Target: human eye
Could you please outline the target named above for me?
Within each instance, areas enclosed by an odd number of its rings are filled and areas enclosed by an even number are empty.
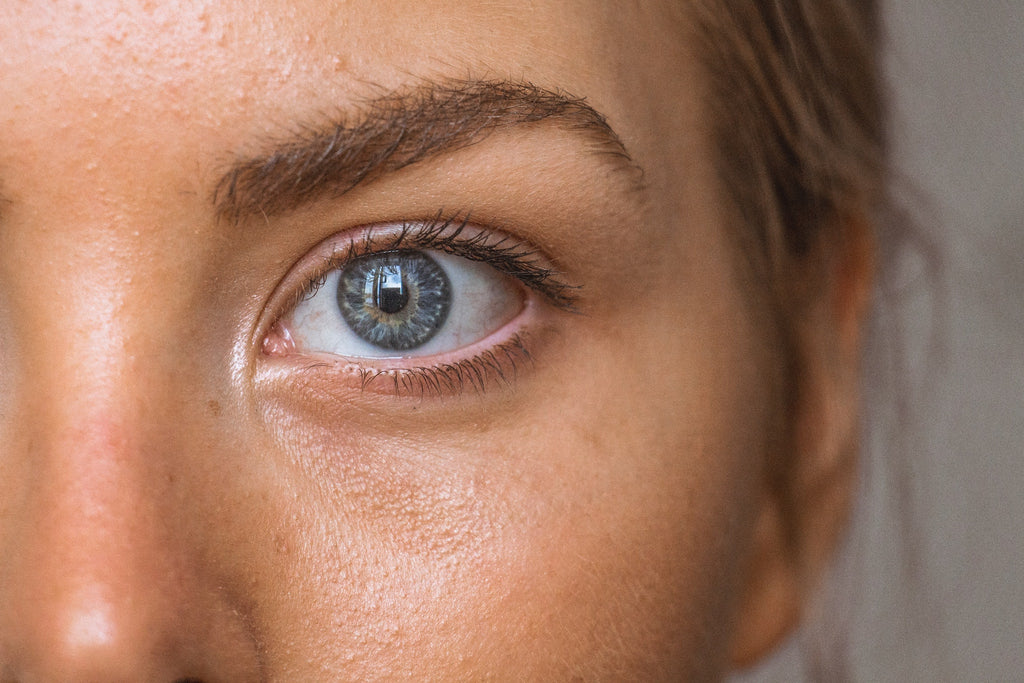
[[[530,357],[527,342],[531,320],[544,305],[572,311],[576,292],[539,252],[514,237],[461,219],[435,219],[374,226],[338,236],[317,248],[296,266],[301,282],[262,341],[263,355],[273,358],[317,359],[358,378],[361,389],[380,388],[398,393],[429,394],[460,393],[466,386],[482,392],[491,380],[509,382],[520,362]]]

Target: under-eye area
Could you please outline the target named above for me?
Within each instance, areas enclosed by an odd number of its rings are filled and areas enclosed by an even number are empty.
[[[577,291],[543,254],[520,239],[462,218],[436,218],[359,228],[330,238],[301,259],[281,283],[274,315],[261,340],[262,357],[279,369],[317,374],[326,373],[351,386],[399,395],[438,396],[484,391],[496,384],[509,387],[531,357],[529,342],[546,312],[575,311]]]

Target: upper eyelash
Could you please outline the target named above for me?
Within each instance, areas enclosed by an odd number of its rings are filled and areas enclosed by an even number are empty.
[[[463,218],[457,215],[446,218],[440,212],[427,222],[403,222],[398,233],[391,235],[380,235],[371,230],[360,239],[351,239],[346,247],[335,251],[297,293],[289,308],[314,295],[324,283],[327,275],[360,256],[404,249],[433,249],[489,265],[499,272],[513,277],[549,300],[555,307],[571,312],[576,312],[578,286],[567,283],[560,272],[544,264],[535,250],[523,245],[504,235],[497,236],[485,230],[472,235],[464,235],[471,219],[467,213]]]

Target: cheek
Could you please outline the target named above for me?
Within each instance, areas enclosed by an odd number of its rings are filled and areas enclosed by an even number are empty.
[[[768,438],[770,390],[752,332],[729,291],[721,305],[710,308],[698,293],[617,316],[614,329],[595,318],[579,325],[578,334],[545,350],[546,363],[523,389],[533,400],[497,399],[456,419],[447,408],[425,418],[410,414],[336,415],[334,427],[310,428],[308,417],[279,412],[262,418],[286,427],[260,447],[273,455],[272,488],[243,502],[252,523],[261,519],[263,543],[249,551],[256,618],[274,669],[293,678],[327,671],[359,679],[399,672],[474,678],[497,670],[517,678],[628,675],[647,679],[696,675],[716,670],[730,626],[739,566],[757,499],[757,484]]]
[[[660,311],[647,310],[636,319],[620,318],[620,328],[634,331],[629,335],[603,330],[590,358],[579,359],[586,370],[571,379],[572,400],[552,411],[544,426],[560,464],[540,479],[545,488],[540,498],[554,502],[532,538],[530,562],[524,562],[522,603],[534,606],[534,614],[545,614],[544,643],[572,644],[576,651],[560,653],[597,667],[650,679],[696,679],[719,669],[731,623],[741,564],[759,497],[759,482],[770,434],[770,384],[748,354],[755,346],[737,340],[750,339],[742,320],[738,326],[702,323],[688,330],[674,305]]]

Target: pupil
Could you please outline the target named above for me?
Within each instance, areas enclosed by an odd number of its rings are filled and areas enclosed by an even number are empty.
[[[400,264],[388,264],[380,267],[375,274],[374,301],[377,308],[386,314],[395,314],[403,310],[409,302],[409,293],[405,285]]]
[[[353,259],[342,270],[338,285],[337,300],[339,311],[348,327],[362,339],[379,348],[390,351],[404,351],[422,346],[445,324],[452,302],[451,286],[445,271],[427,254],[415,249],[371,254]]]

